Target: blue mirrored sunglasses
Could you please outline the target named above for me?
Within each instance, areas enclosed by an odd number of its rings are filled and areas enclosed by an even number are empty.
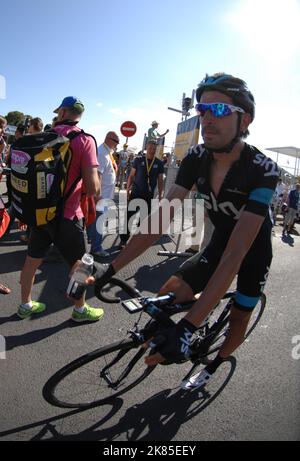
[[[202,117],[204,116],[206,111],[209,110],[213,115],[215,117],[219,118],[230,115],[234,112],[238,112],[245,113],[245,112],[242,108],[228,104],[224,103],[199,103],[195,105],[195,109]]]

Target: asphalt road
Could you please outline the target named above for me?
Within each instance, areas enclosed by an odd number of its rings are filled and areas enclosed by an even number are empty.
[[[181,393],[178,386],[187,365],[158,367],[146,381],[111,404],[84,411],[59,409],[51,406],[42,399],[42,387],[51,374],[69,361],[100,346],[123,337],[133,320],[120,306],[104,305],[105,315],[98,323],[86,325],[70,323],[71,306],[64,294],[68,281],[65,263],[44,263],[38,272],[34,289],[34,298],[47,302],[47,312],[31,319],[21,320],[15,315],[20,293],[19,278],[27,247],[18,241],[19,232],[15,229],[7,240],[0,240],[0,280],[13,288],[10,295],[0,297],[0,332],[6,343],[6,359],[0,359],[0,440],[28,440],[168,441],[237,440],[300,440],[300,400],[299,393],[300,371],[300,326],[299,302],[300,296],[299,272],[300,268],[300,226],[296,225],[297,230],[291,238],[282,242],[280,226],[276,227],[274,240],[274,258],[270,276],[266,287],[267,305],[263,318],[255,331],[235,355],[235,359],[222,365],[215,379],[204,392]],[[183,260],[156,256],[161,245],[156,245],[119,274],[146,293],[154,293]],[[106,237],[104,246],[110,249],[116,239],[114,235]],[[90,290],[89,301],[91,305],[101,305]],[[175,245],[170,242],[165,245],[173,251]]]

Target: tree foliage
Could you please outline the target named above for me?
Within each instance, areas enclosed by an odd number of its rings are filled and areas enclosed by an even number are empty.
[[[7,121],[8,124],[11,125],[17,126],[19,124],[24,123],[25,117],[24,113],[17,111],[10,111],[5,117]]]

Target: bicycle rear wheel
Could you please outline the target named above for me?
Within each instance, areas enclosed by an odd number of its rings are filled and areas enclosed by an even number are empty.
[[[143,360],[140,360],[146,351],[140,347],[131,339],[126,339],[122,341],[114,343],[96,350],[80,357],[68,364],[58,371],[45,383],[43,390],[43,396],[47,402],[55,406],[70,408],[88,408],[104,404],[126,392],[138,384],[143,380],[153,371],[155,367],[150,367],[145,364]]]

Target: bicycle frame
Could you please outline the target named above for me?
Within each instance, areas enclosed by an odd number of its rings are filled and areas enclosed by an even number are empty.
[[[142,362],[142,357],[146,352],[146,348],[142,345],[154,336],[163,335],[163,330],[175,325],[171,317],[176,314],[188,311],[195,301],[178,304],[174,304],[174,294],[169,294],[156,298],[142,298],[140,292],[124,282],[114,278],[111,283],[120,287],[130,296],[140,298],[138,303],[139,316],[132,329],[128,331],[128,335],[122,340],[101,347],[79,357],[64,366],[48,379],[43,388],[43,395],[46,401],[58,407],[71,408],[88,408],[104,404],[134,388],[152,373],[157,365],[150,366]],[[208,363],[208,357],[218,352],[228,332],[229,313],[234,292],[228,292],[223,297],[219,304],[214,308],[204,323],[194,333],[190,347],[191,355],[182,361],[191,362],[192,366],[183,380],[188,379],[194,371],[197,366]],[[245,339],[253,331],[263,312],[266,301],[265,295],[261,294],[260,307],[256,319],[246,334]],[[151,317],[142,328],[141,324],[141,316],[144,311]],[[75,394],[70,393],[70,389],[75,389]],[[156,349],[152,349],[150,353],[155,353]],[[139,303],[143,302],[142,310]],[[78,382],[82,384],[78,389]],[[117,302],[122,301],[116,297]],[[165,365],[170,363],[164,361]],[[109,302],[113,302],[111,297]],[[130,308],[129,312],[134,312]]]
[[[134,329],[128,332],[136,347],[142,346],[143,343],[152,337],[158,332],[159,328],[174,326],[174,322],[169,317],[178,313],[185,312],[191,308],[195,301],[188,302],[180,304],[170,304],[175,297],[174,293],[171,293],[158,298],[140,298],[144,303],[143,311],[152,317],[152,322],[151,320],[142,328],[139,327],[138,322],[135,323]],[[230,308],[230,302],[228,302],[220,316],[214,324],[209,329],[207,321],[204,326],[205,330],[204,338],[200,341],[188,360],[197,365],[201,362],[201,358],[205,357],[212,343],[217,337],[228,321],[228,317]],[[116,389],[129,374],[133,368],[140,359],[144,353],[144,349],[139,349],[135,355],[126,366],[117,380],[112,381],[109,375],[109,369],[121,360],[129,351],[128,349],[119,351],[115,358],[100,371],[100,375],[107,383],[111,388]],[[234,293],[228,293],[225,298],[231,298]],[[118,279],[114,279],[114,284],[117,284]],[[159,308],[156,304],[160,304]]]

